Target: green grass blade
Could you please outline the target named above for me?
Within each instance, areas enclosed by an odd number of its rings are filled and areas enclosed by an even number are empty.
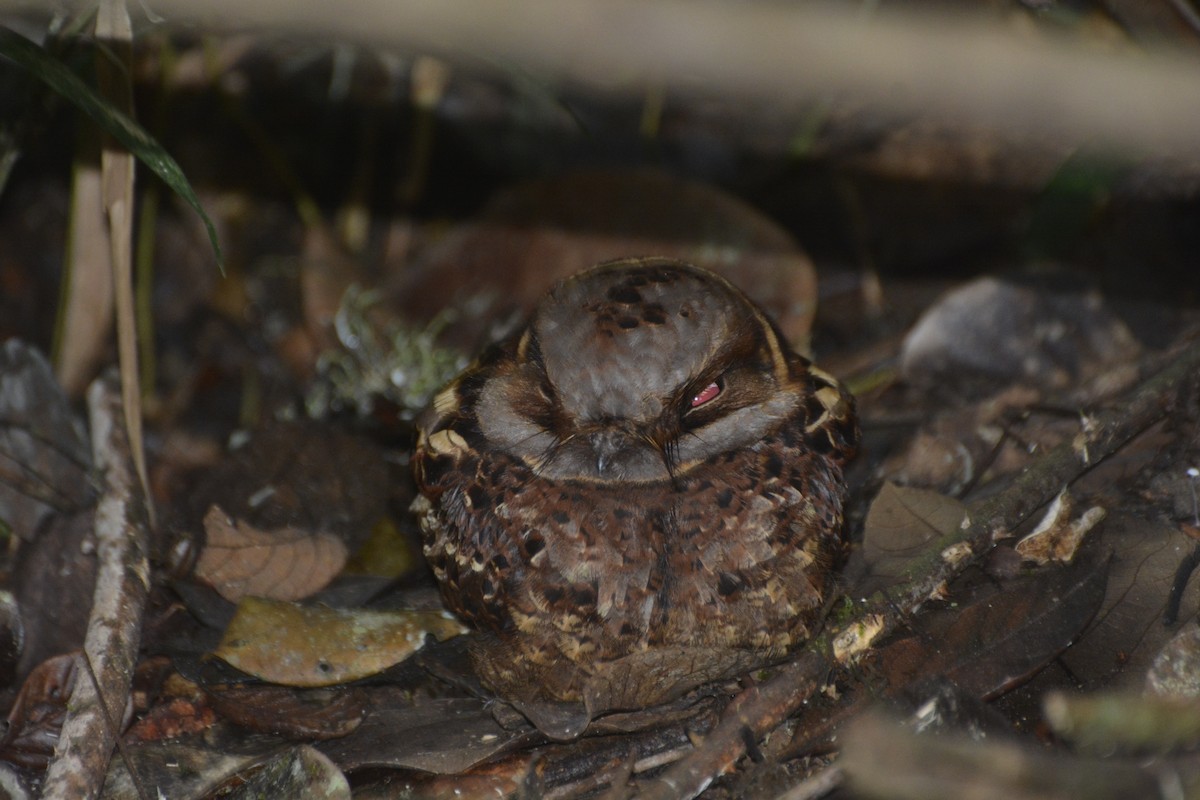
[[[213,223],[205,212],[180,166],[152,136],[135,121],[111,105],[61,62],[27,39],[0,25],[0,55],[8,58],[20,65],[86,114],[124,146],[140,161],[149,168],[198,213],[205,224],[218,265],[223,266],[223,259]]]

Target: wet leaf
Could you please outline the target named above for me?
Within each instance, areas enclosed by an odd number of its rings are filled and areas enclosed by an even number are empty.
[[[252,731],[277,734],[290,738],[320,740],[341,737],[351,732],[359,725],[367,711],[367,695],[363,690],[343,688],[323,689],[300,689],[272,686],[224,687],[209,686],[204,689],[215,710],[228,720]]]
[[[238,784],[228,792],[220,795],[228,800],[255,800],[266,797],[287,798],[294,800],[350,800],[351,794],[349,784],[345,777],[325,755],[311,746],[301,745],[290,749],[257,766],[246,775],[239,776]]]
[[[247,597],[242,600],[214,655],[240,670],[270,682],[291,686],[315,687],[332,685],[372,675],[404,660],[423,646],[427,633],[444,640],[467,630],[447,612],[343,610],[300,606],[289,603]]]
[[[27,677],[7,718],[7,728],[0,744],[0,758],[34,769],[43,769],[53,754],[67,710],[66,706],[78,677],[76,652],[54,657],[40,664]]]
[[[257,530],[244,521],[235,521],[217,506],[212,506],[204,520],[207,541],[195,568],[196,576],[208,582],[226,599],[234,603],[248,595],[281,600],[302,599],[322,589],[341,571],[348,557],[346,546],[339,538],[330,534],[314,533],[289,527],[271,530]]]
[[[1195,543],[1175,526],[1113,513],[1099,532],[1098,541],[1101,547],[1111,547],[1117,555],[1112,564],[1106,597],[1095,622],[1062,658],[1072,674],[1068,685],[1074,688],[1095,689],[1108,687],[1124,673],[1130,672],[1140,681],[1176,629],[1163,624],[1163,617],[1179,563],[1193,550]],[[1200,603],[1200,582],[1193,577],[1182,597],[1181,622],[1195,621],[1197,607]]]
[[[541,738],[530,726],[507,729],[499,725],[482,700],[471,698],[451,698],[424,700],[414,704],[395,695],[373,706],[361,725],[348,736],[320,744],[320,749],[346,771],[368,766],[399,767],[441,774],[459,773],[493,756]]]
[[[881,677],[882,685],[855,687],[833,708],[817,703],[805,712],[790,750],[794,754],[808,752],[833,731],[881,697],[896,697],[911,687],[924,687],[929,681],[948,682],[970,697],[990,700],[1032,676],[1067,648],[1092,619],[1103,600],[1110,560],[1092,550],[1069,567],[1040,569],[997,587],[990,582],[976,586],[970,593],[957,598],[956,606],[923,613],[912,620],[913,634],[883,645],[876,654],[871,674]]]
[[[934,675],[943,676],[982,699],[992,699],[1030,677],[1070,646],[1098,611],[1104,596],[1108,573],[1109,557],[1092,550],[1068,568],[1040,570],[1007,583],[997,594],[987,591],[968,605],[917,621],[918,633],[884,648],[880,653],[880,664],[891,686],[901,686]]]
[[[19,678],[47,658],[82,647],[87,627],[87,611],[92,605],[97,567],[94,534],[94,515],[90,510],[68,515],[59,515],[51,518],[36,539],[22,542],[18,550],[13,573],[13,591],[21,613],[25,636],[17,672]]]
[[[199,800],[213,796],[216,790],[280,749],[281,740],[265,737],[247,739],[244,733],[228,725],[217,725],[207,733],[202,742],[194,740],[133,743],[125,748],[124,757],[116,757],[111,760],[102,795],[103,800],[141,800],[141,795],[130,777],[127,764],[131,763],[143,786],[153,787],[154,796],[182,800]]]

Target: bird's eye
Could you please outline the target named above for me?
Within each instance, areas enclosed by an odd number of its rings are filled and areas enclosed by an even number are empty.
[[[717,382],[713,382],[698,393],[691,401],[691,407],[695,408],[707,403],[717,397],[721,392],[721,387]]]

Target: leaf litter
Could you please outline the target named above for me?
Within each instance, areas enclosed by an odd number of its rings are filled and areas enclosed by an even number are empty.
[[[750,691],[786,664],[683,699],[675,707],[597,716],[587,737],[570,744],[550,744],[517,712],[490,699],[470,674],[430,666],[444,646],[426,640],[458,630],[432,609],[392,616],[413,584],[429,586],[420,569],[338,594],[348,562],[361,572],[377,560],[364,545],[378,529],[416,553],[404,482],[407,421],[420,411],[380,382],[389,361],[374,352],[351,370],[336,360],[339,400],[318,403],[321,423],[297,423],[322,344],[336,341],[321,314],[371,303],[369,312],[341,331],[470,348],[512,320],[548,283],[605,249],[684,247],[693,258],[709,258],[767,304],[776,303],[786,332],[802,347],[810,340],[815,273],[789,232],[708,187],[659,175],[592,173],[533,181],[500,194],[483,213],[439,235],[439,224],[392,224],[413,269],[380,276],[354,270],[367,287],[356,298],[311,288],[317,267],[301,266],[309,286],[296,297],[280,291],[278,243],[302,239],[267,202],[243,204],[246,216],[228,219],[232,278],[220,302],[196,290],[171,293],[189,329],[164,331],[164,365],[178,393],[154,412],[166,437],[183,429],[214,454],[244,422],[250,441],[189,476],[162,451],[158,504],[171,512],[170,539],[156,543],[156,584],[143,644],[197,681],[159,681],[135,706],[129,760],[172,797],[199,797],[226,790],[260,764],[324,777],[326,788],[281,787],[265,768],[243,791],[339,794],[343,772],[364,797],[394,779],[420,791],[585,794],[648,788],[672,762],[700,751],[728,697]],[[1167,421],[1071,487],[1080,508],[1107,507],[1110,516],[1075,546],[1079,514],[1051,517],[1043,552],[1054,560],[1074,550],[1071,564],[1033,569],[1002,542],[987,562],[932,592],[900,631],[858,648],[856,664],[830,671],[805,712],[784,720],[780,735],[741,734],[743,758],[705,791],[714,797],[777,767],[784,782],[744,796],[778,796],[843,738],[813,749],[830,715],[867,697],[884,697],[910,717],[937,697],[980,720],[989,709],[1031,728],[1044,718],[1040,699],[1053,688],[1133,688],[1194,623],[1198,590],[1176,571],[1193,546],[1185,467],[1196,462],[1194,415],[1181,403]],[[833,624],[852,618],[863,597],[895,588],[933,559],[958,558],[961,551],[929,549],[963,523],[968,504],[1002,489],[1054,445],[1072,440],[1088,422],[1084,411],[1149,374],[1155,353],[1138,344],[1123,320],[1089,290],[1054,292],[1040,285],[994,277],[963,285],[930,307],[895,308],[904,291],[886,274],[851,285],[877,295],[854,306],[876,310],[816,331],[816,342],[873,370],[860,399],[869,445],[852,473],[858,525],[843,598],[829,610]],[[68,616],[89,605],[90,459],[81,426],[53,384],[25,376],[49,371],[10,341],[13,369],[0,369],[0,399],[31,397],[32,418],[6,418],[0,451],[21,469],[0,471],[0,504],[15,534],[13,627],[14,690],[29,675],[10,721],[9,746],[48,759],[59,702],[43,676],[66,663],[47,659],[78,647],[82,630]],[[117,758],[105,796],[135,796]],[[845,768],[859,777],[881,767],[851,747]],[[1164,627],[1162,619],[1174,584],[1180,585],[1180,623]],[[262,263],[247,262],[249,236],[273,243]],[[318,594],[347,608],[278,604]],[[447,303],[459,303],[451,324],[427,326]],[[612,208],[634,209],[634,230],[624,232]],[[1048,754],[1047,766],[1076,766],[1062,747]],[[714,213],[723,222],[697,234],[696,223]],[[1162,324],[1156,348],[1172,342],[1175,328]],[[338,253],[330,228],[316,248]],[[361,619],[385,619],[374,634],[362,630]],[[210,656],[196,671],[186,664],[199,650]],[[422,643],[414,662],[401,644]],[[660,207],[683,219],[652,219]],[[48,620],[64,635],[38,633]],[[232,624],[230,599],[244,603]],[[854,339],[873,327],[869,347]],[[999,537],[1029,535],[1030,524]],[[303,318],[287,316],[293,298]]]

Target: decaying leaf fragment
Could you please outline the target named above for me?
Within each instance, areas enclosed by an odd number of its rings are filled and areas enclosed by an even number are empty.
[[[245,521],[232,519],[218,506],[212,505],[204,519],[207,541],[195,569],[196,576],[212,585],[224,597],[234,603],[250,595],[281,600],[300,600],[325,587],[343,568],[348,557],[347,548],[340,538],[329,533],[309,532],[290,527],[265,531],[256,529]]]
[[[428,633],[441,640],[466,632],[466,628],[447,612],[399,610],[395,611],[349,610],[302,606],[285,602],[248,597],[242,600],[214,655],[242,671],[270,682],[286,685],[307,687],[326,686],[354,680],[377,673],[407,658],[423,646]]]
[[[833,652],[835,660],[844,664],[865,652],[884,628],[884,621],[881,615],[873,614],[858,622],[853,623],[836,635],[833,641]]]
[[[1053,561],[1068,563],[1072,561],[1084,536],[1106,516],[1106,511],[1098,506],[1091,508],[1072,521],[1073,501],[1068,489],[1063,489],[1051,504],[1034,531],[1019,541],[1015,546],[1016,551],[1027,561],[1043,564]]]

